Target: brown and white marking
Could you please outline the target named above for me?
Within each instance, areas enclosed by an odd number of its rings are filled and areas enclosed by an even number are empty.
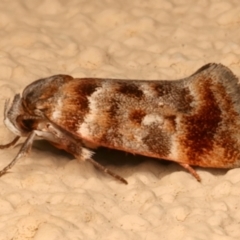
[[[20,137],[27,138],[15,159],[6,167],[0,173],[2,175],[13,166],[16,161],[28,153],[36,136],[47,140],[57,147],[65,150],[81,160],[90,162],[100,169],[121,181],[127,183],[124,179],[93,160],[93,152],[90,148],[101,146],[133,153],[177,162],[193,174],[197,180],[201,179],[191,166],[222,168],[240,167],[240,88],[238,80],[228,68],[220,64],[207,64],[201,68],[189,77],[173,81],[156,80],[155,81],[85,78],[80,79],[65,75],[56,75],[48,78],[40,79],[27,86],[21,97],[18,93],[9,107],[9,101],[6,102],[4,124],[17,136],[12,143],[0,146],[2,148],[9,147],[15,144]]]

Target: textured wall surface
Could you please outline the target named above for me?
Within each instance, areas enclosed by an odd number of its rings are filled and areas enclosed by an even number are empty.
[[[129,184],[126,186],[98,171],[88,163],[80,163],[72,157],[55,149],[44,142],[36,142],[30,155],[17,163],[11,171],[0,178],[0,240],[50,240],[61,239],[78,240],[82,239],[107,240],[130,239],[135,240],[171,240],[240,239],[240,205],[239,201],[240,189],[240,169],[225,170],[195,168],[202,179],[202,183],[197,182],[189,173],[176,164],[136,157],[113,151],[99,151],[95,157],[104,162],[108,167],[128,180]],[[21,92],[26,85],[39,78],[62,73],[78,77],[100,77],[134,79],[175,79],[188,76],[204,64],[210,62],[221,62],[230,68],[236,75],[240,77],[240,8],[238,0],[219,1],[215,0],[172,0],[168,1],[160,0],[117,0],[52,0],[0,1],[0,111],[2,120],[5,99],[13,97],[15,93]],[[20,145],[0,152],[0,168],[6,166],[17,153]],[[0,129],[0,140],[2,144],[9,141],[14,137],[1,122]]]

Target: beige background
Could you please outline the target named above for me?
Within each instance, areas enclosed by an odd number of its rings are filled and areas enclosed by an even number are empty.
[[[5,98],[11,98],[28,84],[37,79],[55,74],[65,73],[77,77],[105,77],[131,79],[175,79],[188,76],[204,64],[210,62],[220,62],[231,68],[240,77],[240,9],[239,0],[201,0],[197,1],[191,0],[131,0],[67,0],[29,0],[7,1],[1,0],[0,5],[0,110],[2,119]],[[240,169],[228,170],[213,170],[196,168],[203,181],[199,183],[188,173],[176,164],[172,163],[167,164],[145,158],[138,159],[118,152],[104,151],[97,154],[98,159],[107,159],[106,165],[129,181],[128,187],[94,169],[90,164],[79,163],[70,156],[54,149],[44,142],[37,142],[29,156],[21,161],[7,174],[0,178],[0,240],[44,240],[79,239],[116,240],[120,239],[171,240],[240,239],[240,233]],[[0,168],[6,166],[17,153],[20,145],[16,147],[0,151]],[[14,137],[1,122],[0,128],[1,144],[8,141]]]

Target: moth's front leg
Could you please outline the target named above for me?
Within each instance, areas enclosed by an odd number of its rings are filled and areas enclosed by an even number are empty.
[[[36,132],[34,131],[32,131],[29,135],[26,140],[23,144],[16,157],[4,168],[0,171],[0,176],[4,175],[8,170],[12,168],[19,159],[26,156],[30,151],[35,137],[36,136]],[[11,143],[5,145],[1,145],[0,148],[4,148],[9,147],[13,145],[18,141],[20,137],[17,136]]]
[[[77,139],[70,133],[60,128],[54,124],[48,124],[48,130],[54,137],[54,142],[51,143],[59,149],[63,149],[68,152],[72,154],[78,159],[82,161],[87,161],[94,165],[96,168],[108,174],[125,184],[129,183],[122,177],[113,172],[99,163],[92,159],[92,155],[95,153],[90,150],[84,147],[83,148],[82,142],[78,139]]]
[[[20,138],[20,136],[16,136],[12,141],[6,144],[2,145],[0,145],[0,149],[3,149],[8,148],[15,145]]]

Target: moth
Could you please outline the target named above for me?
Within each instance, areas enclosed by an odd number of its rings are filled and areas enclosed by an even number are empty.
[[[28,154],[36,137],[47,140],[56,147],[64,150],[75,156],[79,160],[91,162],[94,166],[126,184],[126,180],[93,160],[94,148],[99,147],[105,147],[165,160],[174,161],[186,169],[200,182],[200,177],[191,166],[196,166],[212,168],[232,168],[240,166],[240,87],[237,77],[226,67],[220,64],[210,63],[202,67],[189,77],[174,81],[156,80],[132,80],[85,78],[74,78],[68,75],[57,75],[37,80],[26,87],[21,95],[16,94],[11,104],[8,99],[5,104],[4,119],[5,126],[17,136],[13,141],[5,145],[1,145],[0,148],[7,148],[14,145],[22,136],[26,139],[17,155],[12,162],[0,171],[0,176],[4,174],[21,158]]]

